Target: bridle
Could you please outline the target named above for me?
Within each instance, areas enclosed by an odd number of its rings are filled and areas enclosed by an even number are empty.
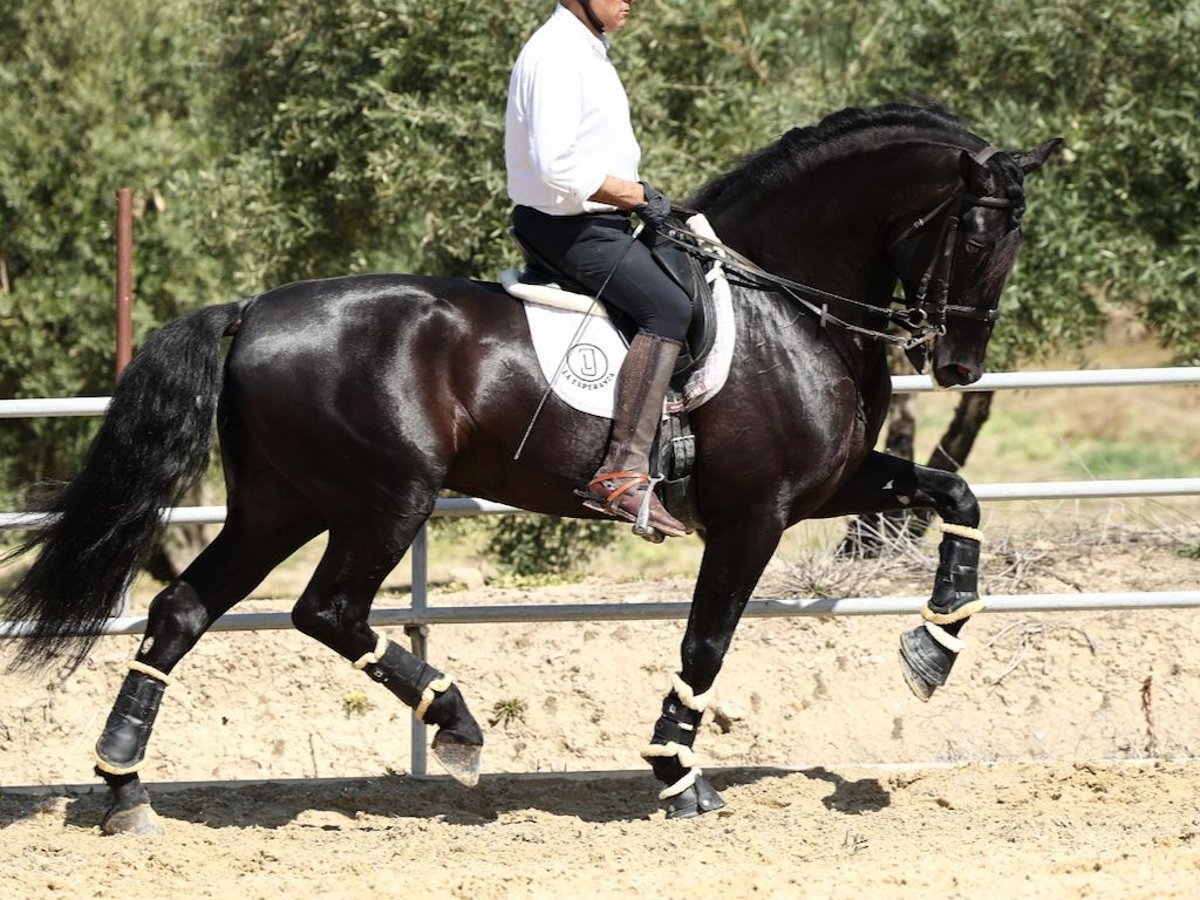
[[[746,286],[778,288],[818,318],[822,327],[831,323],[858,334],[896,345],[906,351],[934,341],[946,333],[946,320],[950,317],[966,318],[990,324],[999,319],[999,307],[978,308],[949,303],[949,293],[953,275],[957,236],[963,215],[975,207],[1011,209],[1015,206],[1010,197],[978,196],[960,189],[911,222],[888,246],[889,251],[940,219],[941,225],[935,251],[918,284],[916,295],[912,299],[893,297],[886,307],[842,296],[768,271],[726,245],[682,227],[669,226],[662,235],[694,255],[722,263],[727,273],[736,273]],[[861,312],[884,319],[883,328],[872,328],[847,321],[830,311],[831,305]],[[981,166],[1001,151],[989,145],[973,156]],[[1019,228],[1014,226],[1001,241],[1019,233]],[[893,326],[907,332],[907,336],[895,334]],[[688,214],[695,212],[678,206],[679,211]]]
[[[1014,209],[1013,199],[1006,197],[978,196],[962,191],[958,191],[925,214],[917,218],[888,244],[889,251],[923,229],[930,223],[946,212],[936,244],[937,249],[919,281],[916,296],[910,301],[899,301],[912,310],[918,310],[925,313],[928,321],[945,333],[946,319],[950,317],[966,318],[990,324],[995,323],[999,317],[998,297],[996,306],[982,308],[949,303],[949,292],[953,277],[957,236],[963,215],[973,208]],[[981,167],[1000,150],[990,145],[972,156]],[[1014,225],[1001,241],[1018,231]]]

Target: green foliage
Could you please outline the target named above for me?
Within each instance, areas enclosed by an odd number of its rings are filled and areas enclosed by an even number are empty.
[[[538,515],[504,516],[494,528],[487,550],[503,565],[518,576],[549,574],[561,575],[569,573],[581,566],[597,551],[610,544],[618,536],[613,523],[562,519]]]
[[[180,4],[163,6],[140,0],[111,0],[103,4],[13,1],[7,4],[0,36],[0,219],[0,397],[99,395],[111,392],[113,375],[114,190],[131,185],[136,190],[138,299],[135,326],[138,335],[201,300],[215,281],[213,268],[194,252],[186,210],[177,206],[172,177],[206,159],[200,126],[190,118],[191,83],[173,63],[186,28]],[[0,430],[0,465],[5,484],[67,474],[96,424],[85,419],[15,420]]]
[[[195,190],[213,190],[222,206],[220,227],[205,237],[214,252],[232,248],[239,290],[258,290],[283,281],[355,271],[398,269],[464,276],[488,275],[500,266],[508,207],[504,186],[502,136],[506,74],[522,39],[539,16],[516,14],[508,7],[457,0],[398,4],[392,0],[293,0],[211,0],[204,67],[210,79],[207,116],[231,153],[193,180]]]
[[[1177,476],[1180,470],[1181,448],[1168,446],[1148,446],[1141,436],[1128,439],[1100,438],[1087,442],[1081,453],[1081,464],[1093,478],[1148,478]]]

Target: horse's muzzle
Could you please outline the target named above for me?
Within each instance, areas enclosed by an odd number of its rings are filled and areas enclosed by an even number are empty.
[[[961,363],[952,363],[934,367],[933,372],[934,379],[938,386],[946,388],[973,384],[983,375],[980,367],[968,365]]]

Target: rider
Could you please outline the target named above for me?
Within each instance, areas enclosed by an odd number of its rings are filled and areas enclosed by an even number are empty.
[[[649,488],[649,451],[662,416],[663,401],[691,316],[690,298],[655,262],[647,245],[634,237],[630,211],[635,212],[651,234],[661,227],[671,208],[669,199],[638,177],[641,151],[631,125],[627,95],[608,55],[608,34],[624,28],[635,0],[559,0],[551,17],[527,40],[512,71],[507,102],[505,146],[509,194],[515,205],[512,216],[514,230],[528,245],[590,291],[603,293],[603,299],[632,318],[638,329],[619,372],[613,428],[605,457],[588,487],[585,505],[634,522],[649,492],[649,527],[666,536],[684,535],[687,528],[665,510]]]

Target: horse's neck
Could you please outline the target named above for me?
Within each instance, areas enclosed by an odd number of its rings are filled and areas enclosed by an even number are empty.
[[[772,273],[853,299],[880,305],[889,303],[896,277],[887,259],[887,241],[897,222],[908,221],[928,211],[930,198],[946,191],[957,169],[946,162],[950,157],[945,146],[917,143],[900,148],[880,148],[877,152],[861,154],[814,172],[799,172],[790,183],[751,204],[742,203],[708,213],[711,223],[726,243]]]

